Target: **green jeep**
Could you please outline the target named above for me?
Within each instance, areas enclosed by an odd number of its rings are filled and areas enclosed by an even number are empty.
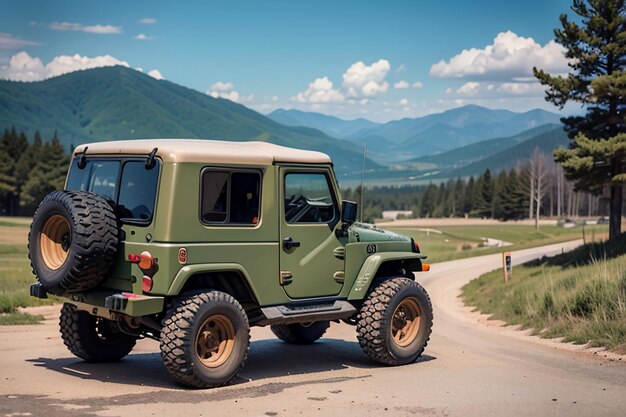
[[[29,235],[29,255],[37,283],[31,286],[31,296],[46,298],[48,293],[62,297],[65,303],[61,311],[60,328],[63,341],[72,353],[89,362],[107,362],[121,359],[131,351],[137,339],[147,337],[159,341],[162,359],[169,374],[178,382],[195,387],[213,387],[229,383],[243,367],[249,346],[250,326],[270,326],[275,335],[289,344],[312,344],[324,334],[332,320],[355,326],[360,345],[368,357],[387,366],[413,363],[424,350],[432,330],[432,307],[426,291],[415,281],[414,271],[428,271],[416,241],[369,224],[355,223],[357,204],[341,200],[330,157],[322,153],[287,148],[263,142],[231,142],[200,140],[134,140],[87,144],[75,149],[64,190],[47,194],[35,213]]]

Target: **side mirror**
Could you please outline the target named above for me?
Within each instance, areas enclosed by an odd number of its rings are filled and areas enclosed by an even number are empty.
[[[357,207],[358,207],[357,203],[351,201],[347,201],[343,200],[342,206],[341,219],[345,227],[349,226],[356,221],[357,213]]]

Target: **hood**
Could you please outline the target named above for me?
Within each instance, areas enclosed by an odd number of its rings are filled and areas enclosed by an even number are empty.
[[[402,235],[380,228],[375,225],[366,223],[354,223],[349,230],[349,240],[352,242],[373,242],[396,241],[403,241],[410,242],[412,238]]]

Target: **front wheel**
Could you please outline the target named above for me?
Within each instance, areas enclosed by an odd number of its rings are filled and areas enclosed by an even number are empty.
[[[217,291],[211,291],[178,299],[167,313],[163,323],[160,339],[161,356],[168,372],[175,380],[185,385],[200,388],[214,387],[224,385],[234,379],[243,367],[247,354],[250,339],[248,319],[241,305],[231,295]]]
[[[63,342],[72,353],[88,362],[110,362],[117,361],[129,354],[135,345],[137,338],[122,332],[116,322],[91,315],[84,311],[77,310],[75,306],[67,303],[62,306],[60,318],[60,329]]]
[[[357,337],[361,347],[366,355],[375,361],[389,365],[400,365],[414,362],[424,351],[431,333],[433,317],[432,306],[428,295],[422,286],[406,277],[388,279],[373,289],[361,308],[357,325]]]

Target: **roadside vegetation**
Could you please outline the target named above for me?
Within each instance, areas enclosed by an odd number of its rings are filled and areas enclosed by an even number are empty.
[[[534,334],[547,338],[563,337],[563,341],[612,348],[622,354],[626,354],[626,233],[609,242],[582,246],[574,251],[529,263],[523,266],[513,268],[512,280],[504,284],[502,269],[485,274],[469,283],[463,289],[462,296],[465,303],[475,307],[479,311],[510,324],[532,329]]]
[[[439,226],[431,229],[425,228],[392,227],[381,223],[380,227],[413,237],[418,243],[422,252],[429,256],[428,262],[439,262],[508,251],[579,239],[583,239],[583,226],[567,228],[560,226],[541,226],[538,230],[529,225],[515,225],[509,224],[477,226]],[[585,242],[597,242],[606,240],[608,233],[608,227],[604,225],[584,226]],[[499,246],[492,240],[496,240],[511,244],[506,246]],[[490,246],[487,238],[491,239],[494,246]]]
[[[30,220],[25,218],[0,217],[0,325],[15,324],[32,324],[37,323],[43,318],[18,311],[18,307],[23,307],[52,304],[58,301],[53,298],[43,300],[37,299],[29,296],[29,286],[35,281],[29,264],[26,244]]]

